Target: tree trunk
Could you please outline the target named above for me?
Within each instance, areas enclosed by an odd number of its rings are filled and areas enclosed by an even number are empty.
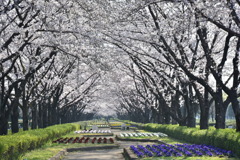
[[[53,115],[55,116],[51,116],[51,120],[52,124],[53,125],[57,124],[57,117],[58,119],[57,111],[57,107],[56,106],[52,106],[52,110],[50,111],[52,111],[52,115]]]
[[[193,111],[192,107],[190,107],[188,116],[187,117],[187,127],[191,127],[195,128],[196,126],[196,119],[194,115],[194,111]]]
[[[34,100],[29,104],[31,104],[30,108],[31,106],[31,111],[32,113],[31,112],[32,118],[31,129],[37,129],[38,121],[37,120],[38,116],[37,107],[36,100]],[[34,90],[33,88],[32,97],[36,97],[35,90],[35,88]]]
[[[197,127],[194,125],[196,125],[195,121],[196,121],[194,114],[194,108],[195,107],[191,106],[191,102],[189,101],[191,101],[189,97],[188,96],[187,94],[185,97],[184,95],[185,104],[187,112],[186,116],[187,120],[186,118],[187,122],[187,127]]]
[[[64,124],[66,121],[66,116],[65,115],[61,115],[61,124]]]
[[[216,111],[215,115],[216,125],[215,124],[216,129],[225,129],[226,113],[226,109],[224,108],[222,95],[222,91],[223,90],[219,89],[218,90],[215,97],[215,113]]]
[[[18,104],[14,104],[12,109],[11,120],[11,127],[12,133],[16,133],[19,132],[19,128],[18,121],[19,115]]]
[[[12,111],[11,118],[11,125],[12,133],[16,133],[19,132],[19,126],[18,122],[19,116],[19,99],[21,95],[21,90],[20,90],[18,85],[17,85],[14,87],[15,91],[15,95],[14,99],[11,104]]]
[[[194,127],[192,128],[196,127],[196,120],[195,115],[194,108],[190,101],[191,101],[188,97],[187,102],[188,100],[187,104],[188,102],[187,107],[187,127]]]
[[[224,108],[217,106],[220,105],[221,107],[221,104],[216,104],[216,116],[215,114],[216,126],[215,124],[216,129],[225,129],[226,114],[226,111],[224,111]]]
[[[188,86],[189,90],[189,97],[187,98],[188,108],[189,106],[188,111],[188,121],[187,119],[188,123],[187,126],[190,127],[191,127],[195,128],[196,126],[195,107],[193,103],[193,96],[192,85],[190,85]]]
[[[52,114],[52,107],[51,104],[48,104],[48,107],[47,110],[49,111],[47,112],[48,126],[51,126],[53,123],[52,123],[52,117],[55,117],[55,115],[54,114]],[[54,116],[53,116],[54,115]]]
[[[209,125],[208,127],[209,113],[209,107],[207,106],[200,106],[200,111],[201,109],[200,116],[200,129],[208,129]]]
[[[32,127],[31,125],[32,129],[37,129],[37,121],[38,117],[37,110],[37,106],[35,105],[33,105],[32,110]]]
[[[187,126],[187,118],[183,118],[185,119],[181,119],[179,122],[178,120],[179,126]]]
[[[60,124],[60,118],[59,107],[56,107],[56,123],[54,124]]]
[[[22,108],[23,118],[23,130],[25,131],[29,129],[29,120],[28,111],[28,107],[27,106],[23,106]]]
[[[48,120],[47,115],[48,109],[47,111],[48,108],[46,103],[44,103],[42,107],[43,107],[42,114],[43,128],[46,128],[48,125]]]
[[[157,119],[159,124],[163,124],[164,122],[163,117],[164,119],[163,114],[163,107],[161,105],[160,100],[158,106],[158,110]]]
[[[200,129],[208,129],[209,127],[209,122],[208,124],[209,118],[210,105],[209,98],[209,93],[205,87],[204,90],[204,94],[203,99],[200,92],[197,92],[199,98],[200,112]],[[206,71],[207,75],[209,74],[208,73],[208,71]],[[207,76],[207,78],[206,78],[208,82],[208,76]]]
[[[38,128],[43,128],[43,114],[42,103],[38,104]]]
[[[0,113],[0,135],[7,135],[8,133],[8,119],[9,118],[5,117],[4,113]]]
[[[164,115],[164,124],[170,124],[171,119],[170,115],[166,112]]]
[[[171,124],[173,125],[178,124],[176,120],[172,118],[172,123]]]
[[[232,95],[231,96],[231,101],[233,110],[235,115],[236,125],[236,131],[239,132],[240,132],[240,107],[239,102],[237,98],[237,94],[236,93]]]

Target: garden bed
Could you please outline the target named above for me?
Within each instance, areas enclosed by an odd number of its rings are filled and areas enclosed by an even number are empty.
[[[204,158],[209,157],[209,159],[213,157],[227,158],[231,158],[235,156],[233,152],[222,149],[216,147],[205,145],[200,145],[180,144],[171,145],[167,144],[162,144],[158,145],[148,145],[144,146],[140,145],[134,146],[130,146],[130,149],[124,149],[124,154],[127,158],[131,160],[135,159],[151,157],[169,157],[167,158],[174,157],[178,157],[182,158],[193,157],[199,158],[204,157]]]
[[[98,125],[100,124],[95,125],[99,128],[109,128],[111,126],[104,124],[102,124]],[[95,124],[91,125],[88,125],[88,127],[93,127],[94,125]]]
[[[114,137],[117,139],[115,140],[122,141],[132,141],[147,142],[151,142],[165,144],[165,143],[159,140],[154,139],[156,140],[152,139],[146,139],[142,138],[144,139],[129,138],[123,138],[118,136]]]
[[[105,134],[112,133],[111,130],[80,130],[79,131],[75,131],[73,132],[77,134],[81,133],[79,134],[84,133],[92,133],[94,134],[97,133],[103,134],[107,133]]]
[[[150,133],[146,132],[142,133],[137,132],[139,133],[132,132],[134,133],[120,133],[120,135],[118,136],[123,137],[168,137],[168,135],[160,132],[154,133]]]
[[[88,137],[104,137],[102,136],[106,137],[104,136],[109,137],[110,137],[114,135],[113,133],[110,133],[106,134],[80,134],[81,136]]]
[[[79,134],[79,135],[88,137],[92,137],[99,136],[97,137],[102,136],[113,136],[114,134],[109,130],[89,130],[91,131],[87,130],[89,131],[81,130],[83,131],[74,131],[75,134]]]
[[[112,144],[114,143],[114,139],[112,138],[108,138],[104,137],[104,138],[99,137],[99,138],[94,137],[94,138],[85,137],[79,138],[81,137],[69,137],[71,138],[66,137],[64,138],[59,138],[51,142],[54,143],[62,143],[64,144],[71,143],[75,144],[73,143],[90,143],[94,144],[96,143],[100,144],[101,143],[108,144]]]

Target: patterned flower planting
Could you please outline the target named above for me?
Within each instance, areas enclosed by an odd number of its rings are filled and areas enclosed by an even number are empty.
[[[96,125],[96,126],[101,128],[102,127],[106,128],[110,126],[108,125]],[[92,127],[94,125],[88,125],[88,127]]]
[[[81,131],[75,131],[73,132],[78,134],[81,133],[112,133],[111,130],[85,130],[87,131],[83,130]]]
[[[122,133],[121,132],[120,137],[167,137],[167,135],[163,133],[159,133],[161,132],[157,133]]]
[[[97,138],[95,137],[91,139],[90,137],[81,137],[83,138],[78,137],[74,138],[75,137],[69,137],[71,138],[65,137],[67,138],[60,138],[56,140],[52,141],[52,143],[62,143],[64,144],[71,143],[75,144],[73,143],[94,143],[92,144],[97,143],[103,143],[108,144],[106,143],[110,144],[115,142],[114,141],[113,138]]]
[[[150,145],[145,146],[139,145],[135,147],[136,146],[131,145],[130,148],[138,157],[185,157],[198,157],[202,156],[217,157],[225,157],[223,156],[233,157],[234,155],[232,151],[230,151],[211,146],[207,145],[198,145],[192,144],[194,145],[186,144],[177,144],[173,145],[167,144],[163,144],[159,145],[154,145],[150,146]]]
[[[110,126],[113,127],[121,127],[123,123],[119,122],[120,123],[114,122],[116,123],[110,123]],[[131,127],[131,125],[130,124],[126,124],[127,127]]]

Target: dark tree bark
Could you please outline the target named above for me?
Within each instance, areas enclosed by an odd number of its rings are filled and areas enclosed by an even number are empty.
[[[18,86],[17,84],[14,88],[15,90],[15,96],[11,104],[12,106],[11,122],[11,125],[12,133],[16,133],[19,132],[19,125],[18,121],[19,117],[19,99],[21,95],[21,91],[19,87]]]
[[[223,104],[222,91],[223,90],[219,89],[218,90],[215,96],[215,113],[216,111],[215,117],[216,123],[215,127],[218,129],[224,129],[225,127],[226,115],[225,117],[226,113],[226,109],[228,108],[225,109]]]
[[[22,109],[23,117],[23,130],[25,131],[29,129],[29,119],[28,108],[27,107],[23,107]]]
[[[233,110],[235,115],[236,123],[236,131],[239,132],[240,132],[240,105],[238,99],[239,96],[240,98],[240,92],[238,95],[238,90],[240,82],[240,78],[239,63],[240,43],[240,37],[238,37],[238,40],[235,53],[235,56],[232,62],[233,64],[233,84],[231,89],[228,93],[229,96],[231,101]]]
[[[236,123],[236,131],[239,132],[240,132],[240,106],[239,102],[237,98],[237,95],[233,93],[232,97],[236,97],[234,98],[232,98],[231,103],[232,103],[232,107],[234,111]]]
[[[32,108],[32,123],[31,128],[33,129],[37,129],[38,123],[37,121],[38,119],[37,104],[36,106],[35,102]]]
[[[19,123],[18,125],[19,114],[18,103],[17,105],[13,105],[11,117],[11,127],[12,133],[16,133],[19,132]]]
[[[5,114],[2,114],[2,116],[0,116],[0,123],[1,121],[0,126],[0,135],[7,135],[8,133],[8,117],[5,117]]]
[[[53,110],[53,106],[52,106],[50,101],[51,101],[49,97],[48,101],[47,110],[47,126],[51,126],[52,124],[52,119],[53,113],[52,115]]]
[[[43,125],[43,102],[40,102],[38,105],[38,128],[44,128]]]
[[[42,118],[43,128],[46,128],[48,125],[48,116],[47,118],[48,114],[47,116],[48,112],[48,102],[45,102],[42,107]]]

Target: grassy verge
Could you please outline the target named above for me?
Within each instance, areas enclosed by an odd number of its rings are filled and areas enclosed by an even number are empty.
[[[57,137],[64,135],[78,128],[78,125],[72,124],[60,124],[62,125],[58,125],[50,126],[46,128],[42,129],[38,129],[26,131],[24,131],[13,134],[8,135],[0,136],[0,158],[1,160],[14,159],[14,160],[19,158],[18,157],[22,154],[23,154],[29,150],[38,148],[50,141],[51,141]]]

